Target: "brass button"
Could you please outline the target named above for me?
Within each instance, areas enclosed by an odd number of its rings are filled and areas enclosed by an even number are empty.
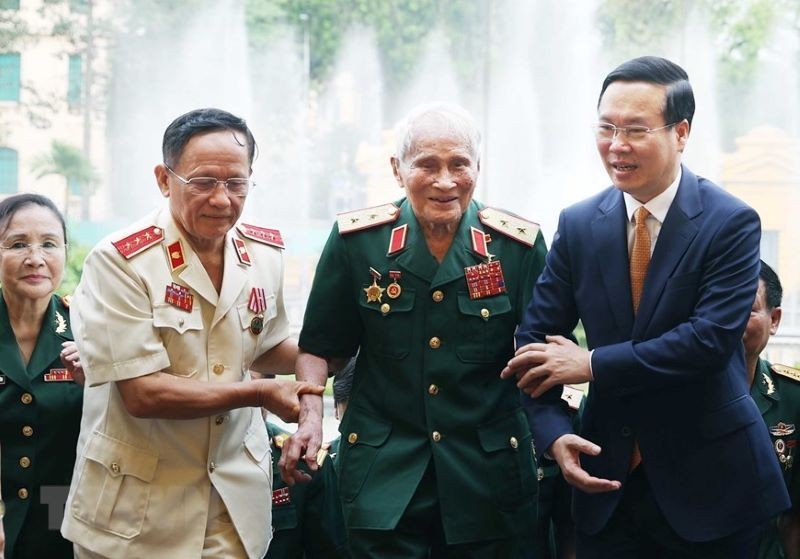
[[[31,463],[30,457],[24,456],[19,459],[19,464],[22,468],[26,468],[30,467]]]
[[[442,291],[441,290],[437,290],[432,293],[432,300],[437,303],[442,301],[444,297],[444,295]]]
[[[225,420],[225,416],[221,415],[220,415],[216,417],[215,422],[216,425],[221,425],[223,424]]]
[[[110,467],[111,471],[115,474],[119,474],[121,470],[120,465],[116,462],[111,462]]]
[[[209,463],[209,465],[208,469],[209,473],[214,473],[214,472],[216,468],[216,465],[213,461]]]
[[[358,437],[357,433],[353,432],[352,432],[348,435],[348,439],[347,439],[350,444],[354,444],[358,441]]]
[[[434,396],[438,394],[439,390],[438,386],[435,384],[431,384],[428,389],[429,394]]]
[[[214,374],[215,374],[219,375],[223,373],[225,368],[223,364],[219,363],[215,363],[217,364],[214,364],[212,369]]]
[[[544,472],[543,468],[539,467],[537,470],[537,480],[540,481],[544,478]]]
[[[432,434],[432,438],[434,442],[440,442],[442,438],[442,437],[441,433],[437,431],[433,431]]]
[[[441,346],[441,342],[440,338],[433,336],[429,341],[429,346],[433,349],[437,349]]]
[[[480,312],[481,317],[485,319],[489,317],[490,315],[490,311],[486,308],[482,308]]]
[[[391,308],[389,304],[387,303],[383,303],[380,308],[381,313],[384,315],[388,314],[390,312]]]
[[[517,449],[519,445],[518,440],[516,437],[512,436],[511,438],[510,436],[509,442],[510,446],[514,449]]]
[[[26,405],[31,403],[33,400],[32,394],[28,393],[23,393],[21,397],[21,402]]]
[[[29,495],[28,489],[24,488],[20,488],[18,491],[18,497],[23,500],[27,499]]]
[[[30,426],[28,426],[27,425],[22,428],[22,432],[25,437],[29,437],[33,435],[33,428]]]

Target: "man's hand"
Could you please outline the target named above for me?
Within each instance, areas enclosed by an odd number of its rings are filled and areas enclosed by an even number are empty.
[[[85,375],[81,365],[77,346],[74,341],[67,341],[62,343],[62,350],[60,353],[60,359],[62,363],[72,375],[74,380],[80,385],[84,385],[85,381]]]
[[[617,490],[621,489],[621,482],[593,477],[581,467],[580,458],[581,453],[595,456],[600,454],[601,448],[595,444],[574,434],[565,434],[554,441],[549,450],[553,457],[558,463],[565,479],[568,483],[578,489],[587,493],[597,493]]]
[[[517,377],[518,381],[517,386],[527,394],[533,397],[538,397],[551,388],[557,385],[585,383],[591,380],[589,361],[589,351],[562,336],[546,336],[547,343],[534,343],[526,345],[518,349],[515,355],[501,373],[501,378],[508,378],[513,375]]]
[[[296,432],[283,443],[282,454],[279,464],[282,479],[290,486],[298,482],[305,482],[311,479],[309,475],[297,468],[298,461],[303,458],[311,471],[318,470],[316,457],[322,442],[322,420],[321,415],[314,413],[306,413]]]
[[[283,422],[293,423],[298,421],[300,410],[300,397],[305,394],[322,396],[325,387],[299,381],[279,381],[270,379],[251,381],[259,384],[258,393],[259,405],[278,416]]]

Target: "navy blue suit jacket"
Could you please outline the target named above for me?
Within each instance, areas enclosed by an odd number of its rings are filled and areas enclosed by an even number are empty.
[[[562,211],[548,259],[517,335],[518,348],[552,333],[568,336],[581,319],[592,354],[593,377],[582,421],[581,436],[602,447],[599,457],[581,456],[581,464],[591,475],[625,482],[634,440],[639,443],[648,480],[667,521],[680,536],[691,541],[709,541],[765,520],[790,505],[766,428],[749,393],[741,340],[758,284],[760,221],[755,211],[714,184],[696,176],[684,167],[679,189],[663,223],[648,270],[638,314],[634,316],[631,298],[625,205],[621,191],[613,187]],[[538,452],[543,452],[560,436],[573,430],[559,386],[535,400],[523,395]],[[590,495],[575,489],[572,507],[577,525],[586,533],[596,533],[605,526],[618,502],[622,491]]]

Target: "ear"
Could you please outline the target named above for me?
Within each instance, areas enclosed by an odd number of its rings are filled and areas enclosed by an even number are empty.
[[[675,125],[675,131],[677,135],[678,143],[678,151],[682,153],[685,149],[689,137],[690,131],[690,126],[687,120],[685,119]]]
[[[398,158],[394,156],[390,157],[390,161],[392,168],[393,174],[398,183],[401,188],[404,188],[404,186],[400,172],[400,162]]]
[[[168,180],[169,174],[164,164],[159,164],[154,168],[154,172],[158,185],[159,189],[164,197],[169,197],[169,187]]]
[[[782,311],[781,307],[777,307],[771,310],[771,316],[770,335],[776,334],[778,328],[782,317]]]

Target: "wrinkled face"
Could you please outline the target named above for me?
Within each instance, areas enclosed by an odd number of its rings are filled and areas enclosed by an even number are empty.
[[[746,327],[743,337],[746,356],[751,357],[760,355],[768,343],[770,336],[775,334],[779,325],[781,316],[781,311],[780,307],[770,310],[767,305],[765,286],[763,280],[759,279],[759,286]]]
[[[451,131],[443,130],[441,126],[431,125],[416,131],[415,139],[403,161],[392,158],[393,171],[398,183],[404,188],[415,215],[423,228],[443,226],[450,227],[458,224],[472,198],[477,181],[479,170],[479,164],[476,157],[472,154],[466,139],[460,135]]]
[[[11,218],[5,231],[0,238],[0,245],[5,248],[0,251],[0,279],[6,299],[13,297],[24,299],[36,300],[49,298],[61,283],[65,267],[66,251],[62,224],[58,217],[48,208],[35,204],[22,206]]]
[[[614,140],[597,140],[597,148],[610,179],[617,188],[644,203],[666,190],[677,175],[681,158],[689,133],[689,124],[685,120],[673,126],[647,134],[642,140],[632,141],[621,131]],[[618,127],[639,126],[654,129],[673,123],[665,123],[663,114],[666,101],[666,90],[664,86],[643,82],[616,81],[609,85],[603,95],[598,108],[598,121],[612,124]]]
[[[167,170],[164,165],[157,165],[155,171],[161,193],[170,199],[170,209],[174,218],[196,248],[214,245],[224,241],[225,235],[235,224],[242,212],[245,198],[229,195],[224,185],[218,183],[212,192],[198,195],[191,193],[189,188]],[[212,177],[221,180],[232,178],[247,178],[251,175],[245,135],[228,130],[221,130],[193,136],[186,144],[180,157],[173,170],[186,180],[196,177]]]

